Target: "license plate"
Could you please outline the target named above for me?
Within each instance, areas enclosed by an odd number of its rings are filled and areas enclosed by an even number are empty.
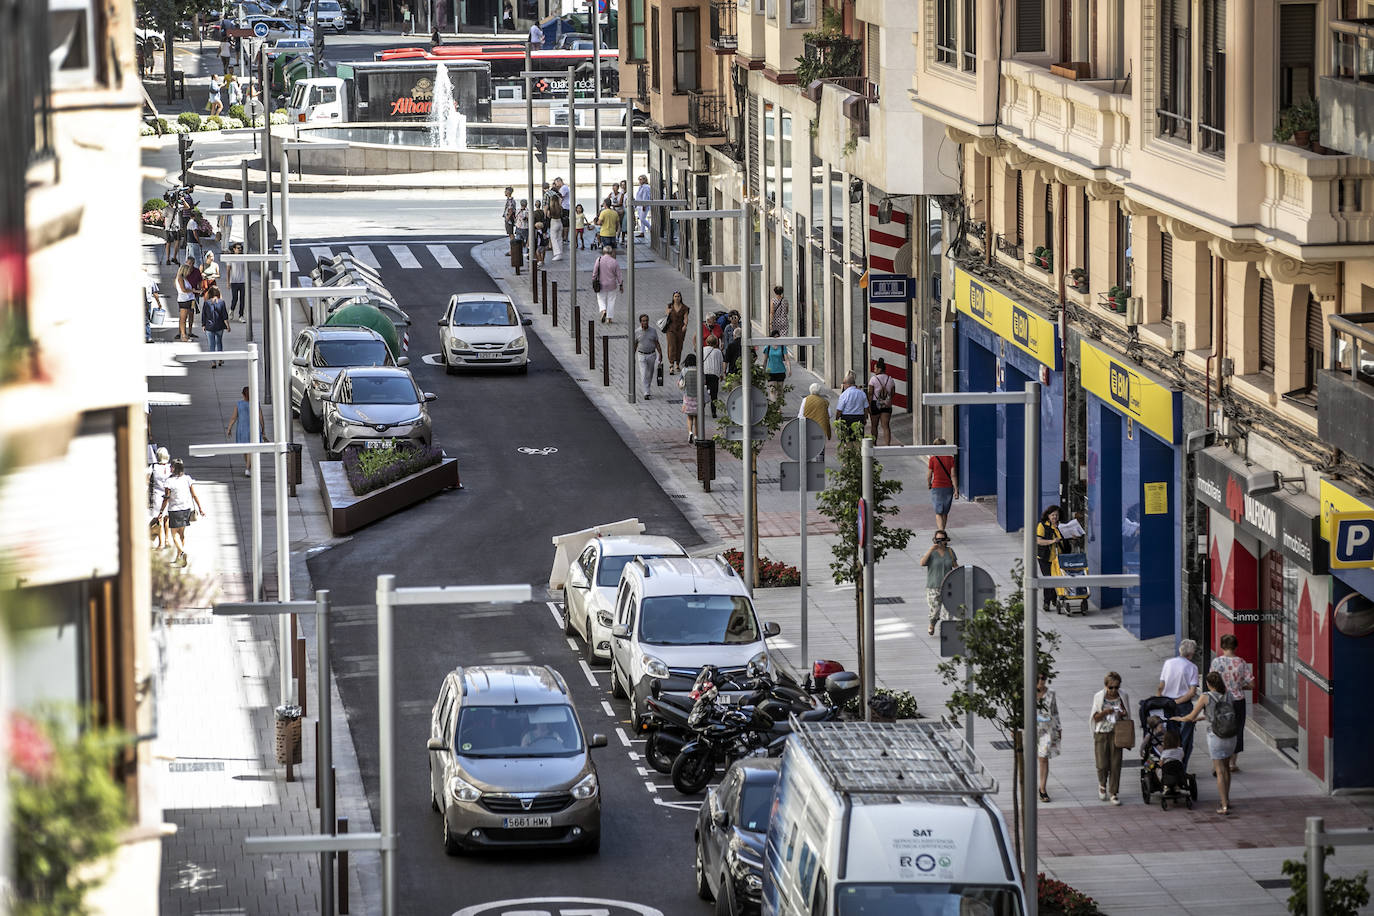
[[[509,829],[524,828],[547,828],[552,826],[552,816],[514,816],[503,819],[503,828]]]
[[[364,440],[364,447],[367,449],[381,449],[389,447],[393,444],[390,440],[374,439],[370,439],[368,440]]]
[[[499,352],[476,352],[476,358],[480,360],[487,360],[503,358],[503,354]]]

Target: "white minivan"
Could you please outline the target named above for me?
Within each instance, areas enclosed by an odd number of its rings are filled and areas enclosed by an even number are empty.
[[[616,597],[611,652],[611,684],[614,697],[630,697],[633,726],[638,730],[655,679],[663,691],[688,692],[702,666],[714,665],[726,676],[743,676],[751,663],[771,667],[765,640],[779,634],[781,628],[773,621],[760,626],[744,581],[722,558],[637,558],[624,567]]]

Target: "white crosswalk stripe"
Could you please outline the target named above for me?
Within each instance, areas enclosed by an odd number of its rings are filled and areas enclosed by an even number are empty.
[[[460,269],[462,266],[446,245],[430,244],[425,246],[438,263],[441,268],[452,269]]]
[[[395,258],[401,267],[405,269],[419,269],[422,265],[406,245],[387,245],[388,249]]]
[[[350,245],[349,250],[355,259],[359,262],[375,269],[380,267],[379,263],[369,246],[363,245]]]
[[[334,252],[330,247],[320,246],[311,246],[310,251],[313,257],[316,261],[321,260],[326,260],[330,259],[334,256]],[[310,266],[313,268],[313,264]]]

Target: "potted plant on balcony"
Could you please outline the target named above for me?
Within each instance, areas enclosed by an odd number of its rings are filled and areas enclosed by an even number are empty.
[[[799,86],[809,86],[813,81],[844,77],[856,77],[862,74],[862,44],[860,40],[845,34],[842,14],[834,8],[826,7],[823,11],[822,26],[819,30],[803,33],[804,55],[797,58],[796,76]]]
[[[1319,108],[1314,100],[1307,100],[1285,108],[1280,111],[1274,134],[1276,140],[1283,142],[1291,142],[1295,145],[1304,148],[1309,146],[1313,134],[1318,131],[1320,122]]]
[[[1108,307],[1115,313],[1121,313],[1125,311],[1127,297],[1130,295],[1128,290],[1119,286],[1112,286],[1109,290],[1107,296]]]
[[[1069,285],[1076,291],[1082,293],[1088,293],[1089,283],[1087,273],[1083,268],[1076,267],[1069,272],[1068,277]]]

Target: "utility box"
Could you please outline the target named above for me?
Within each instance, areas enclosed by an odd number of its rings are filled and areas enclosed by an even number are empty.
[[[715,479],[716,473],[715,443],[713,439],[701,439],[696,439],[697,474],[698,480],[705,485],[705,489],[709,492],[711,481]]]
[[[277,764],[293,766],[302,764],[302,708],[297,705],[283,705],[275,707],[275,752]]]

